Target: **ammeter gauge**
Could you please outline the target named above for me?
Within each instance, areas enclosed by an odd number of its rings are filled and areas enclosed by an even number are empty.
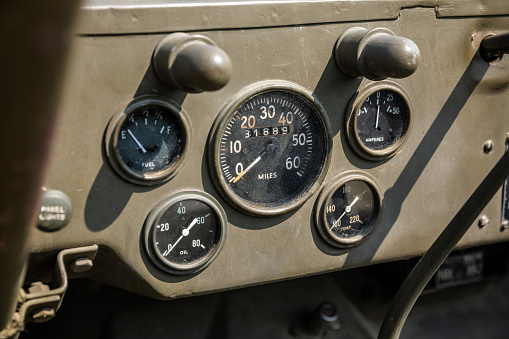
[[[190,133],[187,119],[184,112],[179,106],[168,99],[160,96],[143,96],[134,100],[112,118],[107,129],[105,146],[110,162],[119,175],[132,182],[143,185],[153,185],[167,180],[182,166],[185,156],[186,150],[189,146],[189,137]]]
[[[346,128],[349,142],[357,153],[363,157],[370,160],[380,160],[394,155],[396,151],[402,147],[407,140],[412,123],[412,111],[409,99],[403,88],[391,82],[384,81],[372,84],[360,90],[354,97],[347,111]]]
[[[208,194],[198,191],[188,191],[175,194],[163,200],[150,213],[145,223],[144,230],[144,239],[147,252],[152,261],[160,268],[169,273],[182,275],[194,273],[206,267],[218,254],[223,245],[226,235],[226,214],[215,199]]]
[[[315,211],[316,221],[316,225],[321,235],[326,242],[335,247],[350,247],[358,244],[366,238],[376,227],[380,219],[382,211],[382,193],[376,181],[365,174],[361,174],[356,172],[351,172],[333,180],[320,194]]]
[[[329,161],[329,154],[332,142],[328,120],[323,110],[309,92],[297,85],[280,81],[271,81],[256,84],[242,92],[228,103],[216,121],[211,134],[209,154],[209,161],[214,181],[223,195],[233,206],[248,214],[266,216],[283,213],[299,206],[317,189],[324,178]]]

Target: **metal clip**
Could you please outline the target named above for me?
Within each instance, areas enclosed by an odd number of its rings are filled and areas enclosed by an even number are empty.
[[[17,337],[19,331],[23,330],[23,324],[30,321],[39,322],[44,322],[53,318],[60,307],[65,293],[68,286],[68,280],[67,267],[71,268],[74,273],[81,273],[91,268],[98,249],[97,245],[63,250],[58,254],[53,277],[53,281],[56,288],[51,289],[46,285],[42,283],[35,283],[28,289],[28,293],[21,289],[19,298],[20,302],[18,310],[14,315],[10,325],[4,330],[0,332],[0,338],[12,338]]]

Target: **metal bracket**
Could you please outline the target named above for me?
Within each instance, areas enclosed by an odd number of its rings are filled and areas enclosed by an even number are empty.
[[[81,273],[91,268],[98,249],[97,245],[89,246],[63,250],[58,254],[53,276],[53,281],[55,288],[51,289],[46,285],[41,283],[34,283],[27,294],[23,289],[20,290],[18,311],[14,315],[10,325],[4,330],[0,332],[0,339],[7,338],[15,338],[23,328],[23,324],[30,321],[39,322],[44,322],[53,318],[60,307],[65,293],[68,286],[68,278],[67,269],[69,268],[76,273]]]

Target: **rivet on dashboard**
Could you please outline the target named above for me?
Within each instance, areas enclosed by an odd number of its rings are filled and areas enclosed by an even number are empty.
[[[492,140],[488,140],[484,143],[483,148],[483,150],[485,154],[487,154],[491,152],[493,148],[493,142]]]
[[[489,221],[488,217],[486,215],[482,215],[479,219],[478,224],[479,228],[482,228],[488,225]]]

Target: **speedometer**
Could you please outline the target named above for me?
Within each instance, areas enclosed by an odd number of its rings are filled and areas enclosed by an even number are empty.
[[[232,99],[225,107],[216,121],[211,134],[209,158],[214,180],[223,195],[233,206],[246,213],[256,215],[273,215],[283,213],[293,209],[304,203],[319,186],[325,176],[332,142],[329,123],[323,110],[310,93],[299,86],[286,82],[272,81],[255,84]]]

